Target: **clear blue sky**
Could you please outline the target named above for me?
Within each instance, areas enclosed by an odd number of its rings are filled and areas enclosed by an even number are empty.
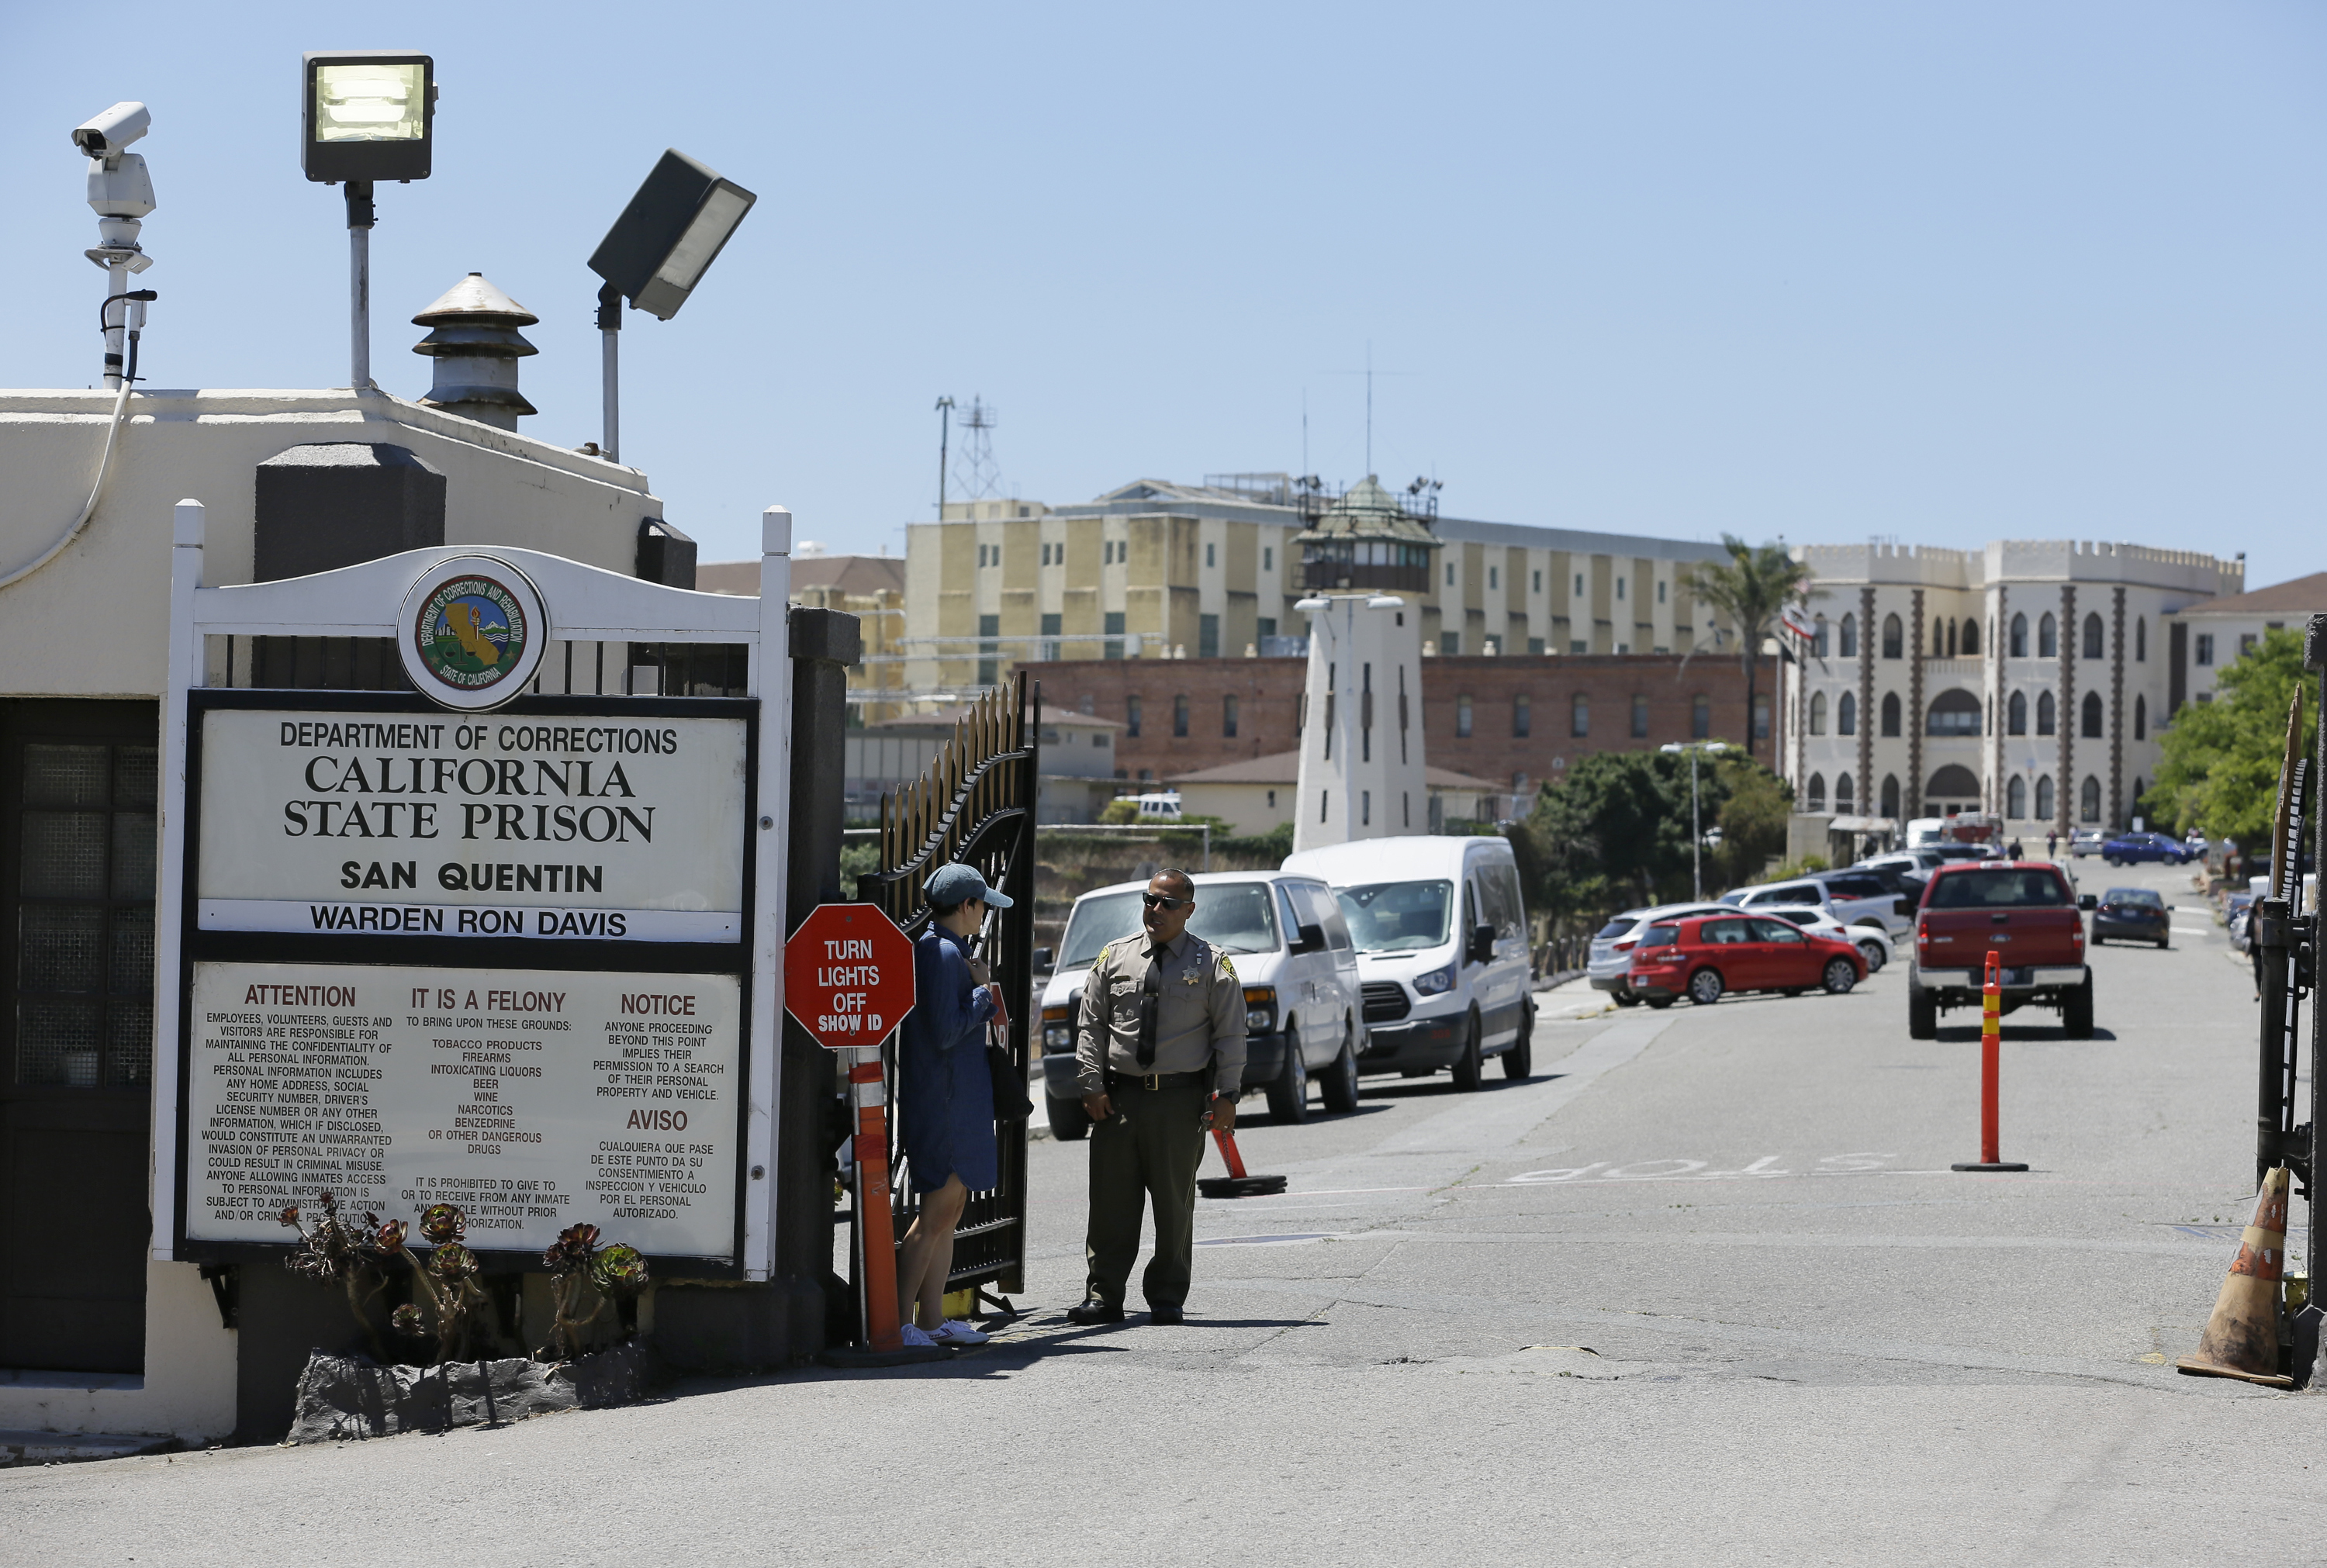
[[[628,316],[624,449],[713,558],[748,554],[762,504],[792,505],[805,537],[871,551],[931,510],[939,394],[997,405],[996,457],[1016,494],[1075,501],[1135,477],[1299,467],[1305,394],[1312,471],[1348,482],[1365,469],[1362,364],[1373,344],[1378,471],[1393,482],[1434,470],[1458,516],[1687,537],[1931,542],[2070,536],[2249,554],[2252,585],[2320,569],[2327,9],[2293,0],[1461,5],[431,6],[384,26],[377,6],[122,5],[111,15],[18,0],[0,14],[0,294],[12,303],[0,386],[84,386],[95,373],[100,276],[78,253],[96,238],[69,127],[120,98],[151,104],[155,307],[145,365],[157,386],[297,387],[344,382],[345,243],[338,193],[298,174],[297,57],[304,48],[416,47],[434,51],[443,88],[435,178],[382,191],[376,238],[375,374],[407,397],[428,385],[407,317],[472,268],[544,316],[524,370],[534,435],[572,446],[598,433],[590,250],[656,154],[677,145],[761,193],[761,203],[676,322]]]

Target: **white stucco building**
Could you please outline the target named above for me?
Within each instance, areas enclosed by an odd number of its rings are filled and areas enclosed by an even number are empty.
[[[1797,811],[1904,819],[1967,810],[1996,812],[2015,835],[2126,826],[2156,770],[2160,732],[2190,692],[2182,611],[2243,589],[2243,560],[2122,544],[1996,540],[1976,551],[1883,546],[1799,547],[1795,554],[1814,569],[1814,637],[1807,663],[1784,670],[1780,769],[1795,785]]]

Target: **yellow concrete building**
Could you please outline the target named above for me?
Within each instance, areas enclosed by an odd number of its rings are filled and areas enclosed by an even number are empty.
[[[902,697],[919,702],[958,697],[1004,678],[1017,662],[1064,658],[1243,656],[1277,637],[1305,638],[1307,618],[1294,606],[1306,593],[1296,536],[1308,525],[1296,488],[1285,475],[1245,475],[1193,485],[1140,480],[1081,505],[988,499],[948,504],[942,520],[909,525],[905,577]],[[1442,545],[1421,607],[1425,655],[1509,652],[1610,654],[1677,651],[1711,639],[1680,582],[1694,562],[1724,558],[1719,545],[1439,517],[1431,523]],[[1402,499],[1369,479],[1345,497],[1310,505],[1395,506]]]

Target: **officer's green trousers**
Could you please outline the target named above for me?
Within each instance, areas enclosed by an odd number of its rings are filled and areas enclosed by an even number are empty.
[[[1121,1306],[1140,1238],[1144,1209],[1153,1203],[1155,1247],[1142,1281],[1148,1306],[1183,1308],[1192,1278],[1192,1214],[1204,1136],[1200,1122],[1209,1101],[1210,1088],[1200,1081],[1149,1091],[1130,1081],[1120,1081],[1110,1097],[1117,1115],[1092,1126],[1089,1143],[1089,1215],[1087,1234],[1087,1295]]]

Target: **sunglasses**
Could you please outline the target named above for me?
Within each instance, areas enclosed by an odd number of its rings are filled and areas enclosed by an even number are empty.
[[[1143,901],[1147,908],[1170,910],[1191,906],[1195,901],[1192,899],[1176,899],[1151,893],[1142,893]]]

